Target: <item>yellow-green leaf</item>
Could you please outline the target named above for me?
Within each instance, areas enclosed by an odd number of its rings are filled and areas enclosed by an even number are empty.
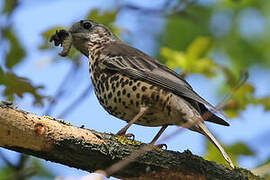
[[[214,61],[207,57],[203,57],[195,59],[192,59],[196,56],[191,57],[184,52],[180,51],[176,51],[168,48],[166,47],[162,47],[160,51],[160,53],[165,59],[165,63],[168,67],[172,69],[176,69],[178,68],[182,70],[184,74],[193,73],[197,73],[202,74],[208,77],[212,77],[216,75],[216,69],[217,65]],[[195,54],[202,56],[205,51],[202,51],[196,50]],[[195,48],[190,48],[193,49]]]
[[[256,104],[256,99],[254,96],[254,87],[250,84],[246,84],[248,83],[244,84],[234,92],[232,92],[232,95],[230,99],[227,103],[224,108],[224,111],[228,117],[229,118],[233,118],[238,116],[240,110],[245,110],[246,106],[250,104],[251,103]]]
[[[205,57],[210,50],[212,45],[212,42],[210,38],[208,37],[198,37],[188,46],[187,51],[187,55],[190,61],[191,60],[195,60],[199,58]]]

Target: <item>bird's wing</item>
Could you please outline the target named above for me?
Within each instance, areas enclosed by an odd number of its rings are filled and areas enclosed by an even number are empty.
[[[102,63],[104,67],[113,70],[130,77],[134,79],[138,79],[160,87],[165,89],[178,95],[195,101],[199,103],[205,104],[215,111],[221,113],[221,112],[197,94],[187,82],[179,75],[175,72],[144,53],[140,51],[121,42],[111,44],[107,45],[103,50],[102,54],[103,56]]]

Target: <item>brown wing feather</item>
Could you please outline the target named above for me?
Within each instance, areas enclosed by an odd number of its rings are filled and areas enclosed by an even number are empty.
[[[103,64],[108,68],[119,72],[135,79],[140,79],[161,87],[178,95],[190,99],[187,101],[195,101],[190,104],[194,104],[196,109],[200,111],[200,108],[197,103],[205,104],[210,107],[213,111],[220,112],[216,108],[201,97],[197,94],[187,82],[179,75],[175,72],[151,57],[140,51],[121,42],[118,42],[113,44],[107,45],[104,49],[102,53],[105,57],[117,57],[115,58],[103,58]],[[219,118],[214,118],[216,119],[215,123],[226,125],[224,119],[220,122]]]

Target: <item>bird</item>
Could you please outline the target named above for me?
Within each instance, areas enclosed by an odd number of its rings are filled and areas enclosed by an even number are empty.
[[[205,125],[205,121],[213,122],[220,125],[229,126],[227,122],[213,112],[222,113],[218,109],[200,96],[183,77],[157,60],[137,49],[128,45],[115,35],[109,28],[102,24],[91,20],[80,20],[72,25],[68,31],[63,29],[57,32],[51,37],[50,41],[54,41],[56,46],[60,45],[64,47],[61,56],[66,56],[72,45],[79,51],[89,59],[89,67],[90,75],[96,96],[102,107],[110,114],[118,118],[127,122],[127,125],[117,132],[118,135],[129,136],[127,133],[128,128],[133,124],[151,127],[161,126],[161,129],[149,144],[154,144],[167,127],[172,125],[181,126],[204,135],[215,145],[232,168],[235,168],[227,153]]]

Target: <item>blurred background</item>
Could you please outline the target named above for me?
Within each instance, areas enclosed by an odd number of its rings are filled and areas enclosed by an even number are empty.
[[[0,100],[9,100],[14,102],[18,108],[40,115],[48,115],[63,119],[77,126],[85,125],[86,128],[115,133],[127,123],[109,115],[99,104],[93,92],[88,70],[88,59],[73,49],[68,57],[64,58],[58,55],[61,49],[48,42],[49,37],[54,34],[56,29],[67,28],[73,23],[82,19],[91,19],[107,25],[128,44],[137,48],[156,58],[177,72],[182,74],[199,94],[214,105],[219,104],[227,94],[231,94],[231,98],[225,102],[224,111],[230,127],[223,127],[218,125],[206,124],[223,145],[233,160],[238,166],[252,170],[258,174],[269,178],[270,168],[270,69],[270,0],[143,0],[104,0],[96,1],[82,0],[78,1],[66,0],[55,1],[51,0],[44,1],[38,0],[0,0]],[[57,177],[70,178],[77,178],[88,173],[86,172],[21,154],[0,148],[0,179],[40,180],[53,179]],[[206,159],[226,164],[217,149],[213,146],[200,134],[186,130],[164,142],[169,150],[182,151],[188,149],[194,154],[202,156]],[[159,129],[134,125],[127,132],[135,134],[137,141],[150,142]],[[236,89],[239,80],[244,72],[248,72],[249,76],[246,82]],[[178,127],[169,127],[163,135],[170,134]]]

